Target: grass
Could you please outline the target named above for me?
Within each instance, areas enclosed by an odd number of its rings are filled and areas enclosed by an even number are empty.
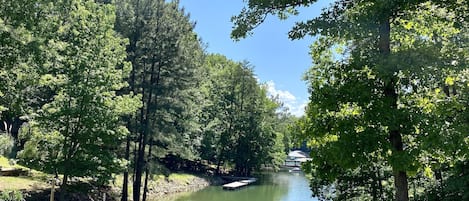
[[[29,168],[16,164],[11,166],[8,159],[0,155],[0,167],[12,168],[10,167],[26,169],[30,171],[29,176],[14,177],[0,176],[0,191],[5,190],[26,190],[31,191],[35,190],[44,189],[50,186],[45,182],[50,175],[44,173],[39,171],[31,170]]]
[[[11,167],[20,168],[27,169],[26,167],[16,164],[12,166],[13,165],[10,165],[9,159],[6,158],[2,156],[0,156],[0,166],[3,167]]]
[[[190,174],[182,173],[172,173],[167,177],[164,175],[160,174],[156,175],[153,175],[151,182],[150,180],[150,185],[160,185],[157,183],[169,182],[173,182],[181,184],[187,184],[191,182],[196,176]],[[114,176],[114,180],[111,184],[113,188],[122,188],[123,182],[123,176],[124,175],[120,174]],[[128,195],[131,196],[133,191],[133,188],[131,178],[129,178],[128,189]],[[143,181],[144,177],[142,177]]]
[[[51,187],[46,181],[53,176],[36,170],[32,170],[27,167],[16,164],[11,166],[8,159],[4,157],[0,156],[0,167],[12,168],[11,167],[26,169],[31,173],[27,176],[13,177],[0,176],[0,191],[11,190],[19,190],[34,191],[43,190],[47,189]],[[153,175],[150,185],[158,185],[164,182],[172,182],[180,184],[187,184],[191,182],[196,176],[190,174],[182,173],[172,173],[168,176],[160,175]],[[123,179],[123,175],[115,175],[115,181],[110,183],[113,188],[122,188]],[[130,196],[132,193],[132,184],[130,180],[129,182],[128,190]]]
[[[153,178],[151,182],[167,182],[167,181],[171,182],[184,183],[188,183],[196,177],[196,176],[190,174],[182,173],[172,173],[167,177],[166,177],[163,175],[153,175]],[[111,181],[111,185],[112,183],[114,187],[118,187],[121,188],[123,184],[123,175],[115,175],[115,179],[113,183]],[[130,180],[129,182],[129,189],[133,188],[132,187],[132,184]],[[142,177],[142,179],[143,181],[144,177]]]
[[[117,175],[114,175],[114,181],[111,181],[110,184],[113,188],[116,188],[121,189],[123,185],[123,175],[121,174]],[[129,196],[132,195],[133,189],[132,181],[129,177],[128,187],[127,191]]]
[[[1,176],[0,179],[0,191],[5,190],[38,190],[43,189],[48,187],[46,183],[44,182],[33,180],[31,178],[27,177],[5,177]]]
[[[195,176],[190,174],[180,173],[173,173],[169,175],[168,180],[171,181],[181,183],[188,183],[195,178]]]

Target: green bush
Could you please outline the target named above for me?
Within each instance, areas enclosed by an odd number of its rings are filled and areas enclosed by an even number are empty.
[[[6,134],[0,134],[0,155],[6,156],[10,154],[14,145],[14,140],[10,135]]]
[[[25,201],[25,200],[21,191],[18,191],[15,190],[11,191],[4,191],[0,192],[0,201]]]

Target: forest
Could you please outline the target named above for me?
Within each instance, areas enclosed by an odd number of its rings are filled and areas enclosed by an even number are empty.
[[[204,53],[202,41],[193,30],[195,25],[176,1],[133,0],[106,2],[82,0],[44,1],[7,1],[1,1],[0,20],[0,66],[1,153],[28,167],[61,177],[61,189],[66,189],[72,178],[85,178],[102,185],[108,184],[116,174],[123,174],[122,200],[127,200],[130,181],[133,200],[146,200],[148,181],[152,174],[182,169],[197,171],[198,166],[186,164],[202,164],[213,169],[217,173],[221,173],[227,169],[240,176],[247,176],[262,165],[277,168],[283,161],[284,153],[290,145],[287,128],[293,118],[275,98],[267,94],[265,84],[257,82],[250,62],[235,62],[222,55]]]
[[[263,168],[277,170],[282,166],[287,152],[305,143],[312,159],[301,167],[310,180],[311,194],[321,200],[469,200],[469,6],[465,0],[336,0],[317,17],[304,22],[297,22],[287,36],[293,40],[311,36],[318,37],[311,46],[312,67],[303,75],[309,90],[309,102],[304,115],[299,118],[293,116],[278,98],[268,93],[266,84],[258,81],[252,64],[247,61],[234,61],[221,54],[207,53],[203,41],[194,30],[195,23],[177,0],[0,0],[0,156],[60,180],[59,200],[69,200],[67,193],[76,182],[88,182],[98,186],[108,186],[120,180],[119,200],[149,201],[149,183],[155,174],[168,174],[173,171],[185,171],[216,175],[249,176]],[[312,6],[317,0],[246,0],[244,9],[234,14],[232,36],[235,41],[247,38],[270,14],[282,19],[302,14],[298,8]]]

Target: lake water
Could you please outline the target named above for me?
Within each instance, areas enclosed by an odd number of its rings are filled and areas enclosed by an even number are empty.
[[[223,190],[221,186],[211,186],[197,192],[182,195],[171,201],[317,201],[317,199],[311,197],[311,193],[308,181],[302,173],[297,173],[281,172],[279,173],[271,173],[260,176],[258,182],[237,190],[231,191]]]

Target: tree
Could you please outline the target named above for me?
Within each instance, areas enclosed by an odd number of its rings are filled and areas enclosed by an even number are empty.
[[[262,164],[272,165],[276,167],[282,162],[280,159],[284,153],[282,135],[278,131],[277,125],[279,117],[277,110],[279,104],[268,97],[265,86],[259,84],[255,78],[251,68],[249,64],[245,62],[241,63],[232,61],[221,55],[208,55],[206,59],[205,66],[207,70],[206,75],[207,78],[202,85],[203,91],[207,101],[203,108],[202,126],[203,136],[200,150],[202,159],[205,159],[217,165],[217,172],[220,173],[220,166],[228,164],[234,166],[234,170],[236,174],[245,176],[250,175],[252,171],[258,169]]]
[[[117,156],[115,151],[123,138],[127,135],[128,131],[122,124],[120,117],[136,110],[139,105],[137,101],[138,97],[130,95],[117,95],[116,92],[126,85],[125,79],[129,74],[131,67],[129,63],[124,62],[126,40],[119,38],[113,28],[115,18],[113,6],[98,4],[93,1],[81,0],[59,2],[47,4],[47,16],[39,21],[45,31],[43,37],[47,46],[42,46],[45,69],[39,81],[40,85],[54,92],[52,100],[43,106],[35,115],[34,120],[30,122],[32,129],[24,150],[20,154],[21,158],[28,164],[50,173],[63,174],[62,188],[65,192],[69,177],[92,177],[100,183],[107,183],[112,173],[118,173],[125,162]]]
[[[418,106],[415,101],[426,99],[414,99],[428,89],[434,90],[443,86],[434,85],[442,79],[434,75],[448,76],[448,70],[452,69],[456,70],[468,65],[463,64],[458,67],[451,65],[452,61],[461,64],[465,59],[456,53],[446,53],[447,48],[452,47],[463,48],[465,39],[457,35],[464,30],[464,19],[468,18],[461,10],[468,9],[459,1],[355,1],[336,1],[317,18],[297,24],[289,34],[290,38],[297,39],[307,34],[321,35],[311,51],[315,66],[306,74],[310,84],[311,97],[304,126],[305,132],[303,138],[309,140],[313,146],[312,155],[314,159],[309,167],[314,175],[324,179],[320,185],[329,185],[347,172],[362,165],[371,166],[377,162],[384,162],[392,168],[396,200],[408,200],[408,173],[425,169],[428,164],[422,158],[428,150],[424,147],[418,146],[432,140],[432,135],[440,132],[436,129],[419,136],[418,131],[430,120],[423,115],[415,114],[412,106]],[[235,26],[231,37],[238,38],[243,37],[264,20],[268,14],[277,14],[281,17],[298,13],[294,8],[310,5],[316,1],[263,1],[251,0],[241,14],[233,18]],[[448,132],[446,136],[459,135],[455,132]],[[446,148],[440,146],[432,146],[441,151]],[[345,49],[334,53],[333,49]],[[342,55],[337,60],[333,55]],[[442,124],[437,124],[437,128],[442,128]]]
[[[44,16],[40,10],[43,9],[42,4],[35,1],[24,0],[16,1],[5,1],[0,1],[2,7],[0,10],[0,94],[0,129],[17,140],[18,130],[22,123],[29,118],[29,114],[43,103],[38,86],[39,74],[41,67],[42,58],[40,52],[40,47],[42,40],[35,34],[39,27],[36,23],[36,19]]]
[[[184,157],[191,157],[194,145],[190,141],[197,133],[198,124],[194,123],[197,97],[195,89],[198,83],[198,70],[203,58],[203,52],[197,36],[193,31],[194,24],[190,22],[189,18],[179,6],[177,1],[169,2],[161,0],[154,1],[148,0],[131,0],[116,2],[118,19],[116,25],[116,30],[131,41],[127,48],[128,60],[134,66],[129,79],[129,91],[142,95],[141,103],[143,107],[129,121],[130,128],[136,147],[134,151],[134,166],[133,200],[140,200],[143,173],[145,172],[143,200],[146,198],[148,178],[151,173],[152,163],[157,163],[156,159],[164,156],[169,153],[177,153]],[[124,183],[122,201],[127,199],[126,193],[128,174],[124,179]],[[129,150],[130,143],[127,143],[127,150]]]

